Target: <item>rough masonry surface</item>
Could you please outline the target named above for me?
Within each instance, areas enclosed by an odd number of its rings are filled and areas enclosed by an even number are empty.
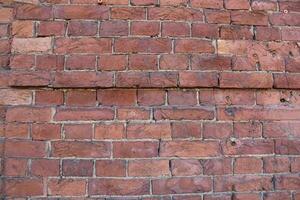
[[[35,200],[54,199],[77,200],[81,199],[114,200],[300,200],[300,0],[0,0],[0,166],[1,170],[0,187],[1,199]]]

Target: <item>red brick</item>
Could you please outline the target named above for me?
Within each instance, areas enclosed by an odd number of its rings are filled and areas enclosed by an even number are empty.
[[[165,102],[165,91],[159,90],[138,90],[137,97],[138,104],[144,106],[149,105],[147,106],[163,105]]]
[[[248,73],[243,72],[237,73],[227,72],[225,72],[220,74],[220,87],[223,88],[272,88],[273,84],[273,81],[272,74],[268,73],[260,73],[256,72]]]
[[[175,41],[175,52],[178,53],[214,53],[215,50],[211,42],[210,41],[193,39],[180,39]]]
[[[272,177],[270,176],[248,175],[239,175],[235,176],[222,176],[216,177],[215,182],[214,188],[216,192],[224,192],[231,191],[233,190],[238,192],[255,191],[262,191],[267,190],[267,191],[272,189]]]
[[[63,104],[63,93],[62,91],[50,90],[49,91],[45,90],[43,91],[36,91],[35,96],[35,104],[38,105],[59,105]]]
[[[162,142],[160,148],[160,156],[163,157],[205,157],[216,156],[220,155],[220,147],[218,143],[213,141],[208,142],[196,141],[170,141],[168,142]]]
[[[1,24],[0,27],[0,37],[7,37],[9,34],[9,28],[8,24]]]
[[[116,158],[146,158],[157,157],[158,155],[158,150],[159,144],[156,142],[144,141],[146,142],[114,142],[113,145],[113,157]]]
[[[86,72],[80,72],[76,71],[78,72],[59,72],[55,73],[55,75],[52,86],[60,88],[62,87],[71,88],[79,88],[98,87],[103,87],[101,88],[111,87],[113,84],[113,74],[109,72],[105,72],[99,73],[84,71]]]
[[[297,158],[292,158],[291,161],[291,172],[295,173],[296,172],[300,172],[300,158],[295,157]]]
[[[91,177],[93,174],[93,161],[89,160],[63,160],[62,163],[62,174],[65,176],[74,176],[85,177],[83,176]]]
[[[9,197],[24,197],[24,198],[28,196],[39,196],[43,195],[43,181],[38,179],[6,179],[4,183],[5,183],[3,189],[4,194],[8,196]]]
[[[10,22],[13,20],[13,8],[8,8],[2,7],[0,10],[1,11],[0,14],[1,12],[0,17],[0,21],[1,23]]]
[[[251,31],[251,27],[247,26],[239,26],[236,25],[232,26],[222,26],[220,29],[220,38],[228,40],[238,40],[249,39],[249,40],[253,38],[253,35]],[[260,28],[259,26],[258,29]]]
[[[145,123],[141,124],[128,124],[127,127],[127,133],[126,131],[127,138],[134,139],[143,139],[147,138],[152,139],[166,139],[171,138],[171,129],[170,124],[165,123],[147,124],[143,124]]]
[[[160,5],[163,6],[186,6],[188,4],[188,0],[160,0]]]
[[[152,185],[153,183],[153,194],[167,194],[186,193],[207,192],[208,192],[212,190],[212,179],[208,177],[202,177],[192,178],[184,177],[182,178],[175,178],[163,179],[153,180]]]
[[[97,124],[95,128],[95,139],[120,139],[125,138],[125,129],[123,125],[121,124]]]
[[[291,194],[290,196],[289,192],[267,192],[269,193],[264,193],[263,199],[264,198],[266,200],[277,200],[286,199],[290,199]]]
[[[150,38],[120,38],[115,40],[115,50],[116,52],[125,53],[137,53],[135,52],[144,53],[166,53],[171,52],[171,40],[166,38],[160,38],[156,39]]]
[[[129,58],[129,66],[128,66],[130,70],[156,70],[158,69],[158,65],[157,56],[155,55],[142,55],[138,54],[140,55],[130,55]]]
[[[92,139],[92,134],[93,130],[92,125],[88,124],[65,124],[64,127],[64,134],[66,139]]]
[[[51,143],[51,157],[72,157],[93,158],[106,158],[110,156],[110,144],[105,142],[97,142],[81,141],[83,142],[77,141],[56,141]]]
[[[218,38],[219,36],[219,29],[217,25],[211,24],[194,23],[193,25],[192,23],[192,35],[193,37],[206,38]]]
[[[129,20],[142,20],[146,18],[146,12],[145,8],[139,7],[113,7],[115,8],[111,8],[111,17],[112,19]]]
[[[46,52],[50,52],[52,48],[52,38],[48,37],[44,37],[40,38],[14,38],[11,45],[12,48],[12,52],[17,53],[33,53]]]
[[[9,54],[11,50],[10,45],[11,47],[9,40],[0,40],[0,54]],[[14,46],[16,46],[15,42],[11,43],[13,44],[12,47],[12,51],[15,51],[16,47]],[[14,41],[17,39],[12,40]],[[23,40],[22,38],[21,40]]]
[[[67,57],[66,65],[66,69],[71,70],[78,70],[91,69],[95,69],[96,63],[96,57],[94,56],[89,56],[83,55],[85,56],[81,56],[75,55],[77,56],[73,56]]]
[[[160,58],[160,69],[171,70],[187,70],[189,66],[189,58],[187,55],[183,55],[179,54],[174,55],[168,54],[170,55],[162,55]]]
[[[223,8],[223,0],[191,0],[191,6],[197,8],[208,8],[219,9]]]
[[[269,17],[271,25],[279,25],[286,26],[284,25],[291,26],[299,26],[300,24],[299,16],[300,16],[298,13],[275,13],[269,16]]]
[[[155,5],[157,4],[157,0],[131,0],[131,4],[134,5],[138,5],[136,6],[142,5],[146,6]]]
[[[8,157],[15,157],[34,158],[38,158],[46,156],[46,145],[44,142],[38,141],[29,141],[23,140],[25,141],[11,140],[7,140],[5,143],[5,155]],[[14,148],[17,146],[19,148]]]
[[[3,105],[30,105],[32,102],[32,93],[31,91],[21,90],[5,89],[1,89],[0,98],[0,104]]]
[[[126,105],[130,106],[131,105],[135,105],[136,101],[136,90],[98,90],[97,94],[97,98],[100,104],[103,105],[110,105],[110,106],[114,105],[118,105],[123,106],[121,105]]]
[[[5,134],[6,138],[28,138],[29,136],[29,128],[30,128],[28,124],[11,123],[4,125]]]
[[[298,3],[296,2],[298,1],[280,1],[279,4],[280,11],[282,11],[286,10],[290,12],[300,12],[300,7]]]
[[[95,106],[96,104],[96,91],[92,90],[85,90],[79,91],[73,90],[75,91],[69,91],[67,92],[65,97],[66,105],[73,106]]]
[[[17,20],[19,21],[14,21],[12,24],[12,35],[15,37],[21,37],[25,38],[27,37],[31,37],[33,36],[34,24],[32,21],[25,21]]]
[[[299,41],[300,39],[300,29],[293,29],[289,28],[285,28],[281,30],[282,38],[282,40],[293,41]]]
[[[41,21],[38,26],[38,30],[37,31],[38,36],[64,36],[66,28],[65,22],[61,21]]]
[[[109,18],[109,8],[104,6],[81,5],[60,5],[62,6],[58,6],[54,7],[54,18],[61,19],[95,19],[104,20]]]
[[[203,173],[206,175],[220,175],[231,174],[232,172],[232,160],[229,158],[224,158],[220,159],[214,159],[204,160],[200,161],[203,163]]]
[[[112,48],[111,45],[111,39],[107,38],[58,38],[55,40],[55,44],[54,53],[62,54],[75,53],[89,53],[93,54],[102,53],[110,53]]]
[[[265,157],[264,159],[263,157],[264,165],[264,172],[267,173],[278,173],[285,172],[289,171],[290,167],[289,160],[289,158],[285,157]]]
[[[150,177],[165,176],[169,175],[169,161],[167,160],[135,160],[133,161],[129,161],[128,166],[128,174],[129,176],[140,177]]]
[[[265,108],[258,106],[256,107],[251,107],[253,108],[245,107],[235,107],[219,108],[217,112],[218,120],[238,120],[236,121],[243,120],[297,120],[299,117],[299,113],[300,111],[296,109],[290,109],[279,107],[275,108],[271,108],[269,107]]]
[[[31,55],[25,55],[19,54],[21,55],[15,55],[11,57],[10,62],[10,67],[13,69],[19,70],[22,69],[30,69],[34,67],[35,63],[35,57]]]
[[[172,123],[172,138],[200,138],[202,135],[201,124],[193,122],[179,122],[177,123]]]
[[[203,126],[203,138],[208,139],[223,139],[228,138],[233,135],[233,131],[232,124],[230,123],[204,123]]]
[[[299,79],[298,74],[279,73],[277,73],[275,74],[274,75],[274,88],[278,88],[295,89],[299,89],[300,87],[300,85],[298,81],[297,80]]]
[[[184,87],[192,87],[190,88],[197,87],[214,87],[218,85],[218,78],[217,73],[213,72],[189,72],[185,71],[187,72],[180,72],[179,75],[179,86]]]
[[[286,58],[285,62],[286,64],[286,71],[291,72],[299,72],[300,70],[299,65],[300,61],[300,57],[295,57],[297,58]]]
[[[113,71],[119,71],[124,70],[127,66],[127,56],[125,55],[101,55],[98,61],[98,69],[102,70]]]
[[[31,19],[36,20],[34,19],[41,20],[47,20],[52,18],[52,7],[50,6],[43,6],[28,4],[22,4],[18,6],[17,5],[16,14],[16,18],[19,19]]]
[[[154,114],[154,119],[159,120],[167,120],[165,119],[172,120],[191,120],[212,119],[214,118],[214,114],[212,110],[205,108],[200,108],[180,108],[176,109],[168,108],[155,109]]]
[[[8,176],[25,176],[28,172],[27,160],[25,159],[20,159],[8,158],[5,160],[4,167],[3,175]]]
[[[182,22],[164,22],[162,25],[162,36],[179,37],[185,37],[190,35],[190,27],[188,23]]]
[[[264,26],[268,25],[268,17],[265,13],[261,12],[248,12],[235,11],[231,12],[231,19],[233,24],[246,25],[259,25]]]
[[[276,176],[275,179],[276,180],[275,185],[275,189],[284,190],[299,190],[300,186],[300,180],[299,176],[291,175],[283,175],[279,176]]]
[[[208,23],[217,23],[226,24],[230,24],[231,19],[230,18],[230,12],[226,11],[214,10],[206,10],[205,12],[205,16]]]
[[[128,34],[128,22],[120,21],[104,21],[100,23],[100,28],[99,32],[100,36],[127,36]]]
[[[225,2],[225,8],[228,9],[234,9],[241,10],[243,9],[248,10],[250,7],[249,1],[247,0],[241,0],[237,1],[233,0],[224,0]]]
[[[234,168],[234,173],[237,174],[249,174],[260,173],[262,172],[263,164],[262,160],[259,158],[244,157],[240,157],[235,159]]]
[[[262,135],[262,127],[260,123],[258,122],[237,122],[235,123],[234,124],[234,136],[235,134],[238,138],[253,137],[261,137]]]
[[[43,140],[60,139],[61,137],[61,126],[58,124],[33,124],[32,127],[32,131],[31,135],[34,140]]]
[[[85,194],[86,190],[86,182],[85,180],[75,179],[50,179],[48,182],[48,194],[55,196],[61,195],[62,196],[81,196]]]
[[[300,151],[300,147],[299,145],[300,141],[296,140],[292,140],[285,139],[281,140],[276,140],[275,143],[275,153],[280,155],[284,154],[289,155],[298,155]]]
[[[156,7],[152,8],[149,8],[148,11],[148,19],[153,20],[160,20],[185,21],[203,21],[203,14],[201,11],[188,8],[181,7],[175,8],[177,7]]]
[[[197,103],[197,92],[195,91],[188,91],[190,90],[184,91],[171,90],[169,91],[168,92],[168,101],[169,105],[196,105]]]
[[[121,72],[116,74],[116,86],[118,87],[122,87],[129,88],[127,87],[133,88],[137,87],[146,88],[157,88],[172,87],[177,86],[177,78],[178,74],[175,72]]]
[[[149,109],[141,108],[119,108],[117,111],[117,119],[122,120],[148,120],[150,117],[150,111]]]
[[[51,176],[59,176],[60,173],[59,168],[59,160],[49,159],[33,159],[31,165],[31,174],[34,176],[46,177]]]
[[[273,1],[264,1],[256,0],[251,3],[252,10],[257,10],[266,11],[268,10],[273,11],[277,10],[277,3]]]
[[[172,176],[193,176],[200,175],[203,173],[203,169],[200,161],[198,160],[172,160],[171,163]]]
[[[6,121],[9,122],[47,122],[51,120],[52,116],[52,111],[50,108],[46,108],[28,107],[12,107],[8,109],[6,115]]]
[[[9,76],[10,80],[9,81],[9,86],[23,86],[21,87],[28,86],[46,86],[50,85],[51,78],[49,73],[41,72],[29,72],[22,71],[18,72],[10,73]]]
[[[242,140],[233,141],[227,140],[222,143],[222,148],[225,156],[226,155],[252,155],[269,154],[273,154],[274,152],[274,142],[271,140],[265,140],[261,139],[253,140],[249,139],[246,139]]]
[[[124,195],[122,196],[129,195],[145,195],[150,194],[150,182],[149,180],[141,179],[93,179],[89,181],[89,186],[88,190],[89,194],[94,195]]]
[[[71,36],[94,36],[97,34],[98,24],[96,21],[70,21],[68,25],[68,35]]]
[[[106,120],[113,119],[114,117],[114,113],[112,109],[104,108],[93,109],[89,108],[59,108],[56,113],[54,117],[55,120],[60,121],[82,121],[87,120],[85,121],[98,120]]]
[[[134,21],[132,22],[131,23],[131,29],[130,34],[133,35],[151,36],[155,36],[159,35],[160,29],[160,24],[157,22]]]
[[[95,168],[96,170],[96,176],[101,177],[125,177],[126,175],[126,165],[125,161],[119,160],[99,160],[97,161],[96,162]]]
[[[214,89],[212,90],[200,90],[199,94],[199,98],[200,104],[213,105],[254,105],[255,103],[255,94],[253,91],[247,90],[238,90],[240,89],[231,90],[227,89],[227,90]]]
[[[37,55],[36,58],[36,68],[42,70],[50,70],[48,71],[57,70],[63,70],[64,66],[64,56],[58,55]]]
[[[259,40],[263,40],[267,41],[274,40],[280,40],[281,38],[281,34],[279,29],[278,28],[262,27],[257,27],[256,32],[256,39]]]

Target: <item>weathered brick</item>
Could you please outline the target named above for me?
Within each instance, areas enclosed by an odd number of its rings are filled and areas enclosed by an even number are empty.
[[[86,191],[85,186],[86,188],[86,182],[85,180],[71,179],[50,179],[48,182],[48,194],[54,196],[60,195],[65,196],[71,196],[69,195],[76,196],[80,196],[84,195]]]
[[[2,89],[1,89],[0,92],[0,105],[30,105],[32,102],[32,93],[31,91],[21,90]]]
[[[45,52],[49,52],[52,48],[52,39],[49,37],[45,37],[43,38],[14,38],[12,42],[12,51],[16,53],[32,53]]]
[[[163,157],[203,157],[216,156],[220,155],[220,148],[219,143],[213,141],[209,142],[193,141],[171,141],[169,142],[162,142],[160,148],[160,156]]]
[[[148,180],[142,179],[129,179],[131,180],[123,179],[93,179],[89,181],[89,186],[88,190],[90,194],[95,195],[146,195],[150,193],[150,183]]]
[[[172,160],[171,163],[171,167],[172,175],[175,176],[186,176],[201,175],[203,171],[202,166],[199,160]]]
[[[58,108],[54,117],[54,120],[61,121],[72,121],[88,120],[86,121],[95,120],[103,120],[108,119],[106,120],[113,119],[114,117],[114,113],[112,109],[106,108],[91,109],[91,108],[66,108]]]
[[[96,166],[95,164],[96,172],[96,176],[101,177],[122,177],[126,176],[126,165],[125,161],[119,160],[98,160],[100,161],[96,161]]]
[[[95,131],[94,136],[95,134],[95,139],[121,139],[125,137],[125,129],[123,125],[121,124],[100,124],[95,127]]]
[[[151,20],[170,20],[175,21],[179,20],[188,21],[203,21],[203,14],[201,11],[188,8],[180,7],[176,8],[172,7],[157,7],[153,8],[149,8],[148,11],[148,18]]]
[[[203,108],[179,108],[175,109],[169,108],[162,108],[160,109],[155,109],[154,112],[154,119],[159,120],[164,120],[168,119],[171,120],[193,120],[208,119],[212,119],[214,118],[214,114],[212,110],[211,109]]]
[[[199,177],[195,178],[190,178],[185,177],[181,178],[175,178],[163,179],[155,180],[151,183],[153,183],[153,193],[156,194],[168,194],[185,193],[206,192],[208,192],[212,190],[212,179],[208,177],[202,177],[204,178]]]
[[[27,179],[9,179],[5,180],[3,190],[4,194],[8,196],[9,197],[13,197],[17,198],[17,197],[36,196],[40,196],[44,194],[43,189],[43,181],[39,179],[31,179],[25,178]]]
[[[113,145],[113,157],[116,158],[146,158],[157,157],[158,155],[158,150],[159,144],[156,142],[147,141],[145,142],[114,142]]]
[[[136,160],[134,161],[129,161],[128,166],[128,175],[131,176],[140,177],[138,176],[145,177],[149,176],[152,177],[161,176],[165,176],[169,175],[169,161],[167,160]]]
[[[51,157],[71,157],[92,158],[106,158],[110,156],[110,144],[106,142],[99,142],[79,141],[74,141],[76,142],[68,141],[55,141],[51,143]]]
[[[109,15],[109,8],[104,6],[100,6],[80,5],[67,5],[69,6],[63,5],[58,6],[54,7],[54,18],[59,19],[97,19],[101,20],[108,19]]]

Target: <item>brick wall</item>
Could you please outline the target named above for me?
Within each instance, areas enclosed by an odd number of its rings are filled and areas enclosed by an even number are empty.
[[[0,0],[0,142],[2,175],[0,181],[2,199],[34,199],[171,200],[300,200],[300,10],[300,0],[116,0]]]

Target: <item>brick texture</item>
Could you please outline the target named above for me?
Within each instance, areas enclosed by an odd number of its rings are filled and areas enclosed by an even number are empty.
[[[300,0],[0,0],[0,199],[17,200],[72,199],[127,200],[300,200]]]

